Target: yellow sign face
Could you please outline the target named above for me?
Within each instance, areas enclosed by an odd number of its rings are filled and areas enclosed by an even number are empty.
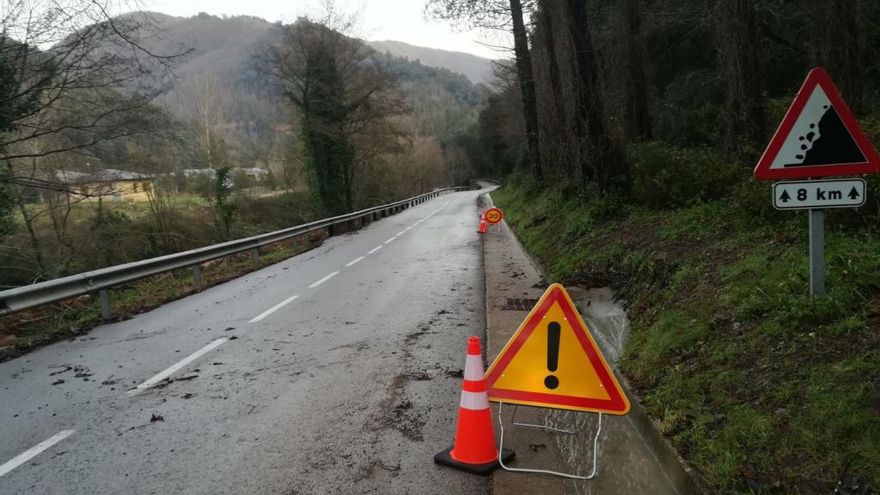
[[[629,402],[565,289],[560,284],[553,284],[547,290],[486,372],[489,399],[493,401],[571,410],[600,412],[619,415],[627,414],[630,408]]]
[[[503,215],[502,211],[498,208],[491,208],[485,211],[485,215],[486,221],[491,224],[495,224],[499,223],[503,219]]]

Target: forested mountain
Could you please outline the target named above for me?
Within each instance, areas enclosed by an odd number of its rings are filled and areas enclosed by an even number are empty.
[[[294,118],[286,105],[280,104],[281,94],[262,66],[268,47],[281,42],[283,26],[250,16],[218,17],[204,13],[188,18],[174,17],[156,13],[148,13],[155,27],[145,41],[145,46],[156,53],[187,52],[175,63],[173,84],[157,101],[178,119],[193,124],[190,131],[204,135],[214,133],[234,162],[243,166],[265,165],[280,134],[290,131]],[[427,49],[393,42],[382,42],[383,51],[375,53],[375,60],[394,74],[412,112],[414,131],[442,138],[469,122],[475,122],[477,109],[486,94],[486,88],[478,89],[465,75],[486,79],[491,68],[490,61],[466,54]],[[424,61],[402,58],[396,54],[405,47],[405,54],[418,54]],[[450,67],[460,67],[469,73],[464,75],[451,71]]]
[[[383,40],[381,41],[368,41],[367,44],[374,49],[382,53],[386,52],[397,57],[402,57],[413,61],[417,60],[425,65],[442,68],[465,75],[471,82],[487,84],[492,80],[493,74],[492,60],[470,54],[417,46],[397,41]]]

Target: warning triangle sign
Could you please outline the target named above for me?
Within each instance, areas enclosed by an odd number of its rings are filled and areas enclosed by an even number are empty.
[[[810,73],[789,109],[754,171],[755,177],[761,180],[792,179],[816,177],[861,175],[880,171],[880,158],[824,68],[815,68]]]
[[[568,294],[560,284],[553,284],[545,292],[486,372],[488,395],[491,401],[571,410],[599,412],[620,415],[628,414],[630,404]]]

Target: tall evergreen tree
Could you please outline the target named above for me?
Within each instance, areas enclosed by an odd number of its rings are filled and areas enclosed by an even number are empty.
[[[757,27],[754,0],[719,0],[714,14],[716,46],[720,75],[725,85],[725,107],[724,144],[727,150],[745,159],[752,159],[766,139],[762,98],[761,75],[759,55],[760,45],[760,38]]]

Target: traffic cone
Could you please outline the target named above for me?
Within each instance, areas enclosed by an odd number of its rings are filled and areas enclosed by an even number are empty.
[[[473,336],[468,339],[468,348],[454,446],[434,456],[435,463],[451,467],[475,474],[488,475],[499,466],[499,455],[495,443],[483,366],[479,339]],[[501,454],[504,463],[514,457],[514,451],[505,449]]]
[[[485,212],[482,213],[480,219],[479,227],[477,232],[482,234],[487,232],[487,222],[485,216]]]

